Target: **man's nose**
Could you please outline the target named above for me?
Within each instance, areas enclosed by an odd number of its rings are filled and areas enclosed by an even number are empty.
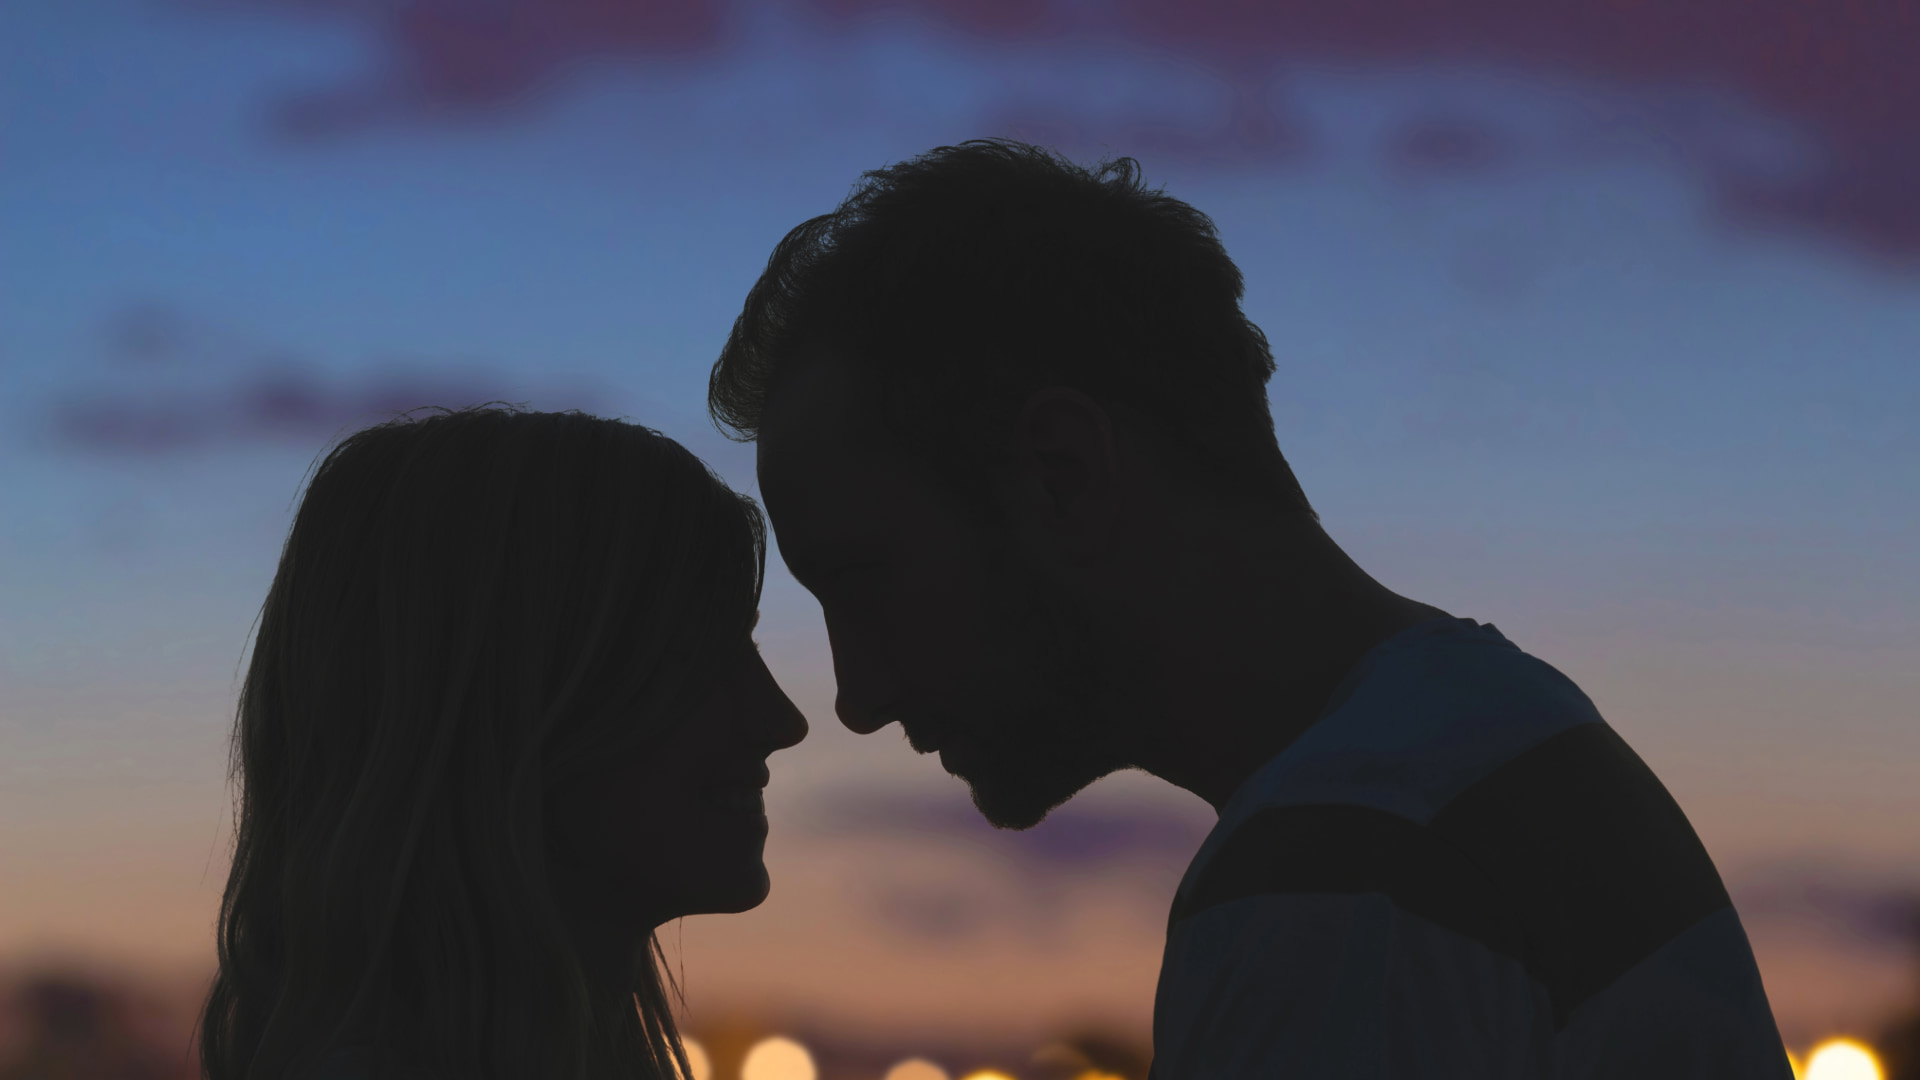
[[[888,665],[882,663],[869,635],[855,634],[837,613],[830,610],[824,612],[836,683],[835,712],[845,727],[858,734],[869,734],[887,725],[893,719],[888,708],[893,692]]]
[[[844,726],[858,734],[871,734],[894,720],[884,710],[869,706],[863,706],[850,699],[850,695],[843,690],[836,695],[835,712]]]

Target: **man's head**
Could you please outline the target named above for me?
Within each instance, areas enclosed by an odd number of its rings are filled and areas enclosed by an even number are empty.
[[[1238,309],[1243,283],[1204,214],[1141,183],[1130,158],[1085,169],[1041,149],[1000,139],[947,147],[869,174],[838,209],[794,228],[775,249],[711,374],[710,407],[718,423],[760,443],[761,484],[784,558],[799,580],[821,600],[832,640],[842,721],[861,732],[899,719],[917,750],[937,750],[994,823],[1023,828],[1102,774],[1127,765],[1140,736],[1111,697],[1127,661],[1106,624],[1144,562],[1136,549],[1122,574],[1115,553],[1151,530],[1131,493],[1143,475],[1204,502],[1312,515],[1275,442],[1264,389],[1274,367],[1265,337]]]

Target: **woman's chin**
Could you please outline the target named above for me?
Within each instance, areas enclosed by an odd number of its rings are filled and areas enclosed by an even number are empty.
[[[737,875],[730,875],[724,880],[716,879],[703,883],[700,889],[688,897],[681,915],[720,914],[733,914],[751,910],[765,901],[770,891],[770,879],[763,864],[756,863],[750,868],[745,868]]]

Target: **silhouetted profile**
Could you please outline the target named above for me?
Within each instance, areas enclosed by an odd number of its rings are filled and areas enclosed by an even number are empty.
[[[1204,214],[1141,183],[1130,158],[1087,169],[1016,141],[982,139],[868,173],[839,209],[799,225],[774,250],[711,374],[710,407],[719,424],[757,443],[761,487],[786,565],[820,601],[831,640],[841,721],[864,734],[898,720],[915,750],[937,753],[991,822],[1023,829],[1104,773],[1136,767],[1199,794],[1220,813],[1174,898],[1155,1011],[1155,1074],[1163,1080],[1275,1077],[1781,1078],[1789,1068],[1744,932],[1709,858],[1675,802],[1570,681],[1484,625],[1395,594],[1357,567],[1325,533],[1277,445],[1264,388],[1274,368],[1266,338],[1241,312],[1242,280]]]
[[[348,436],[319,465],[299,508],[262,612],[237,714],[233,761],[241,785],[235,855],[218,928],[220,970],[202,1019],[203,1067],[208,1080],[632,1078],[689,1075],[658,966],[654,928],[678,915],[748,910],[765,898],[765,758],[804,737],[805,722],[769,677],[752,642],[764,557],[761,515],[678,444],[641,426],[588,416],[484,407],[386,423]]]

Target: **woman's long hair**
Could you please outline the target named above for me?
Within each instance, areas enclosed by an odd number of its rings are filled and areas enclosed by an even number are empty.
[[[657,738],[715,686],[751,631],[765,561],[761,513],[676,442],[638,425],[584,415],[487,406],[386,422],[343,439],[314,471],[264,605],[237,710],[232,766],[239,785],[235,851],[218,924],[219,970],[201,1021],[202,1066],[208,1080],[299,1080],[332,1051],[353,1044],[376,1046],[395,1069],[441,1080],[584,1080],[689,1075],[651,935],[633,961],[632,989],[609,998],[586,980],[549,881],[544,826],[548,796],[603,758]]]

